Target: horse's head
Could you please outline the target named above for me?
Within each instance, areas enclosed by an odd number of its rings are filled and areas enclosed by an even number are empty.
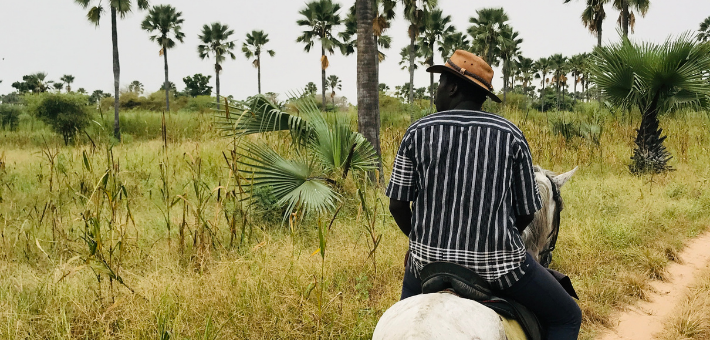
[[[551,259],[551,252],[554,248],[560,224],[560,213],[564,206],[560,191],[562,187],[574,174],[577,170],[577,167],[570,171],[558,175],[551,171],[543,169],[539,166],[535,166],[535,177],[542,202],[542,208],[536,213],[533,221],[525,230],[522,236],[528,251],[543,265],[546,267]]]

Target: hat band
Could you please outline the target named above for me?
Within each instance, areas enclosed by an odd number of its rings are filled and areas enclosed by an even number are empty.
[[[471,72],[460,67],[452,62],[451,59],[448,59],[447,62],[454,70],[462,74],[473,78],[481,82],[487,87],[489,91],[493,91],[493,89],[492,85],[481,77]]]

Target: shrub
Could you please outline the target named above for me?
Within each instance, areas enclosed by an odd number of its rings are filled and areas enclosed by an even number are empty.
[[[215,102],[216,99],[208,95],[198,96],[187,99],[187,102],[183,109],[191,112],[204,113],[210,113],[216,107]]]
[[[43,94],[32,99],[29,104],[29,108],[33,115],[47,124],[57,133],[63,136],[65,144],[68,144],[70,140],[73,140],[77,133],[84,130],[89,124],[91,117],[86,104],[87,100],[86,96],[78,94]]]
[[[0,124],[3,129],[8,129],[14,131],[17,129],[19,121],[19,117],[22,112],[22,108],[20,106],[11,104],[0,104]]]

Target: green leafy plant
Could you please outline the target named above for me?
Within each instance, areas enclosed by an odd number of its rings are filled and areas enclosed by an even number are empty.
[[[66,145],[75,139],[76,135],[88,127],[91,121],[91,116],[87,109],[85,96],[76,94],[44,94],[30,104],[30,110],[35,116],[50,126],[54,131],[62,136]]]
[[[11,104],[0,104],[0,126],[4,129],[12,131],[16,131],[19,123],[19,117],[22,112],[22,108],[20,106]]]

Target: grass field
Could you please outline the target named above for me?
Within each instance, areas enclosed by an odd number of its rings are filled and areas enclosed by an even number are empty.
[[[656,338],[666,340],[686,340],[706,339],[710,338],[710,269],[706,269],[702,275],[698,277],[694,285],[687,292],[684,298],[673,312],[674,317],[666,323],[664,332]]]
[[[167,116],[167,149],[161,137],[161,115],[155,112],[124,113],[124,142],[107,151],[108,133],[102,132],[106,124],[96,124],[79,145],[66,147],[37,121],[25,116],[19,131],[0,133],[0,339],[296,339],[305,338],[368,339],[381,313],[398,300],[407,241],[389,215],[382,186],[367,190],[367,207],[375,213],[375,234],[383,234],[373,262],[365,226],[367,222],[350,179],[343,185],[342,210],[327,233],[327,252],[321,261],[317,225],[329,222],[312,218],[292,229],[282,225],[272,210],[251,208],[239,200],[239,184],[228,168],[233,141],[220,136],[212,116],[183,113]],[[535,163],[560,173],[579,165],[580,170],[563,189],[562,229],[552,266],[570,275],[580,296],[584,318],[582,339],[591,339],[600,328],[608,325],[611,311],[647,295],[649,279],[663,279],[665,265],[674,259],[685,242],[710,226],[710,193],[706,190],[710,176],[710,120],[705,112],[678,113],[661,119],[675,171],[661,176],[634,177],[627,170],[639,117],[588,113],[544,113],[513,110],[500,113],[521,127],[531,146]],[[382,143],[386,180],[409,113],[390,112],[383,118]],[[565,138],[556,132],[560,123],[586,123],[597,127],[595,136]],[[259,137],[284,151],[284,136]],[[96,194],[99,186],[106,193]]]

